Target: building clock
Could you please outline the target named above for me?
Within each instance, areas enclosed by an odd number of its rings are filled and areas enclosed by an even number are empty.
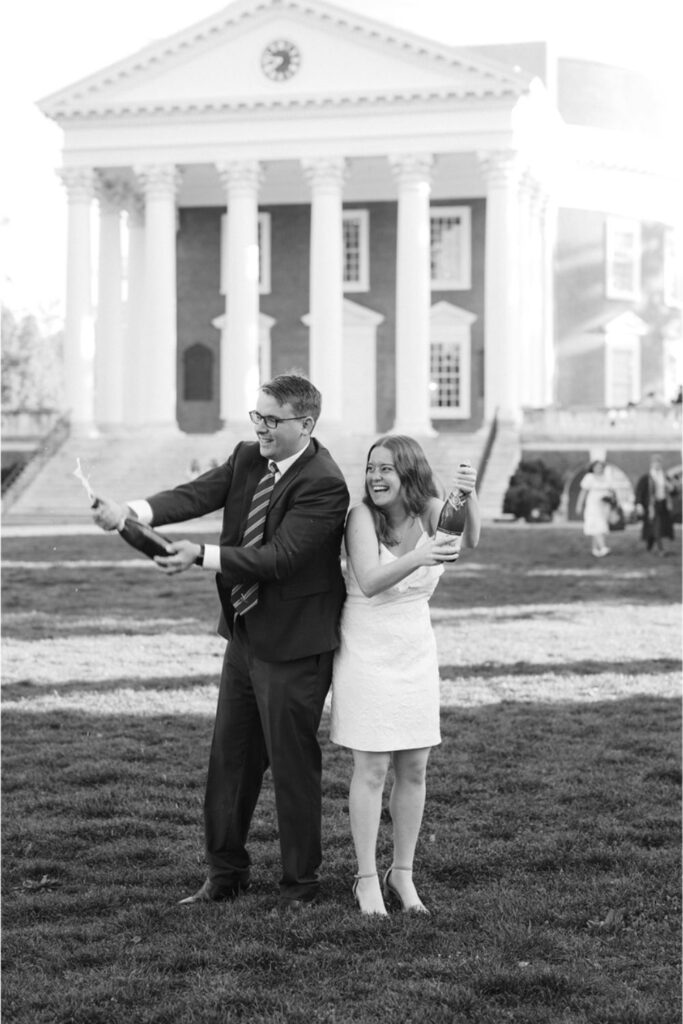
[[[264,50],[261,57],[261,67],[266,76],[275,81],[283,81],[292,77],[298,69],[301,61],[301,55],[297,46],[292,42],[282,39],[278,39],[269,44]]]

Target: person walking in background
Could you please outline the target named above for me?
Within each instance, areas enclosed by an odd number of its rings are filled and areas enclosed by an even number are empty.
[[[638,479],[635,496],[637,510],[642,517],[642,537],[649,552],[654,548],[660,557],[664,555],[663,538],[674,540],[671,499],[675,491],[675,487],[668,479],[664,470],[661,455],[655,454],[651,456],[649,471]]]
[[[390,799],[394,853],[392,865],[384,875],[384,895],[399,900],[404,910],[427,911],[415,888],[412,875],[414,856],[424,808],[426,768],[431,747],[440,742],[440,691],[437,654],[428,603],[446,563],[458,559],[454,541],[437,539],[434,534],[444,502],[438,498],[432,473],[421,446],[410,437],[397,435],[380,438],[369,451],[365,474],[365,492],[362,503],[352,509],[346,525],[347,595],[341,621],[341,643],[334,663],[330,740],[352,750],[354,763],[349,796],[350,821],[358,868],[352,890],[363,914],[387,914],[377,871],[376,852],[384,786],[390,761],[395,774]],[[458,468],[453,484],[469,494],[467,523],[462,543],[473,548],[479,541],[480,517],[475,491],[476,473],[470,466]]]
[[[583,534],[591,538],[591,552],[596,557],[602,557],[610,553],[605,540],[609,530],[609,514],[613,496],[613,491],[605,470],[605,463],[601,460],[593,460],[589,469],[580,482],[580,489],[576,508],[578,515],[583,516]]]
[[[196,565],[215,570],[222,612],[219,633],[230,641],[225,652],[207,777],[204,813],[208,876],[199,891],[179,902],[191,904],[233,900],[249,888],[250,858],[245,844],[266,768],[272,772],[282,860],[279,910],[292,912],[310,904],[318,895],[321,858],[321,755],[317,731],[331,680],[333,653],[338,644],[338,621],[345,593],[339,556],[349,497],[344,477],[328,451],[311,436],[321,409],[321,393],[306,379],[296,375],[281,375],[260,388],[255,409],[249,414],[258,440],[239,443],[227,461],[191,481],[129,506],[142,520],[154,526],[190,520],[223,508],[223,521],[219,545],[201,545],[185,539],[173,542],[171,555],[154,559],[167,574],[181,573]],[[104,498],[93,513],[96,524],[113,530],[129,510]]]

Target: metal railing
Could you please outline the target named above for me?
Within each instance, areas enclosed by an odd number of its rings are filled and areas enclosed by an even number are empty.
[[[70,434],[70,417],[68,413],[64,413],[52,423],[51,428],[42,438],[28,458],[15,466],[7,475],[2,482],[2,496],[3,512],[7,510],[17,499],[26,488],[36,477],[44,466],[61,447]]]
[[[477,471],[477,488],[481,490],[490,457],[496,438],[498,430],[498,411],[496,410],[493,417]]]

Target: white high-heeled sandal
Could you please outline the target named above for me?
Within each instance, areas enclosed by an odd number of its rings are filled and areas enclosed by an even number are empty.
[[[356,874],[354,877],[354,882],[352,888],[352,893],[361,911],[361,913],[367,916],[386,916],[386,909],[369,911],[363,910],[358,895],[358,884],[360,879],[367,878],[377,877],[377,872],[365,874]]]
[[[407,906],[400,892],[391,883],[390,878],[392,871],[396,870],[410,872],[412,875],[412,868],[404,867],[396,865],[391,865],[386,872],[383,879],[383,890],[385,901],[392,897],[399,902],[403,911],[429,914],[429,910],[423,905],[421,901],[417,904]]]

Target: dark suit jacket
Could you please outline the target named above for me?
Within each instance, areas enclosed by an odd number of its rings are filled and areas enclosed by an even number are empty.
[[[229,594],[234,583],[260,583],[258,605],[243,617],[251,647],[258,658],[269,661],[287,661],[329,651],[338,646],[338,623],[345,592],[340,563],[340,548],[350,496],[343,475],[328,451],[313,438],[308,448],[275,485],[267,515],[262,546],[240,547],[253,493],[267,466],[256,442],[240,442],[226,463],[189,482],[150,497],[154,526],[193,519],[223,508],[223,520],[220,541],[221,572],[216,576],[222,611],[218,632],[229,639],[234,616]]]

